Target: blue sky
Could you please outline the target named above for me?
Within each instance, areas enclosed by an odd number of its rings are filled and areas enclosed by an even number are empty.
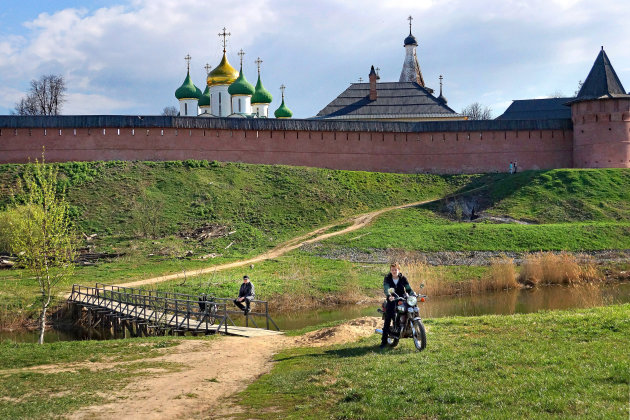
[[[496,117],[514,100],[543,97],[559,93],[570,96],[586,76],[602,44],[626,89],[630,89],[630,57],[625,40],[630,39],[630,2],[618,0],[583,1],[577,0],[486,1],[442,0],[356,0],[340,1],[244,0],[237,2],[212,2],[205,0],[158,0],[72,1],[1,0],[0,17],[0,114],[8,114],[27,89],[30,80],[48,72],[65,75],[69,94],[63,114],[159,114],[166,105],[178,105],[173,93],[186,76],[185,54],[192,55],[191,74],[195,83],[203,89],[206,62],[215,67],[221,58],[220,30],[225,26],[232,35],[228,41],[228,59],[238,69],[238,49],[245,49],[244,73],[251,83],[256,81],[255,57],[261,56],[263,85],[274,95],[273,111],[279,106],[280,84],[286,84],[286,101],[296,117],[311,117],[360,77],[366,79],[372,64],[380,68],[381,81],[398,81],[404,55],[403,40],[408,32],[406,16],[414,15],[413,32],[419,42],[418,56],[426,84],[438,90],[438,75],[444,74],[444,94],[455,111],[475,101],[491,107]]]

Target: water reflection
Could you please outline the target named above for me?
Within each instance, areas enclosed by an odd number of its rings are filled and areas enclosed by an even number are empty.
[[[529,290],[515,290],[478,295],[431,297],[420,307],[423,318],[434,318],[450,316],[474,316],[492,314],[505,314],[528,313],[544,310],[578,308],[582,308],[630,302],[630,283],[623,283],[600,286],[585,286],[575,287],[553,286],[541,287]],[[377,305],[351,305],[329,310],[309,311],[273,316],[276,322],[282,330],[296,329],[331,321],[351,319],[363,316],[375,316]]]
[[[505,314],[528,313],[544,310],[576,308],[582,308],[630,302],[630,283],[622,283],[597,286],[587,286],[573,287],[553,286],[541,287],[529,290],[517,290],[489,293],[479,295],[432,297],[420,307],[423,318],[436,318],[450,316],[473,316],[491,314]],[[279,314],[272,314],[273,318],[281,330],[297,329],[332,321],[346,320],[364,316],[376,316],[377,303],[366,305],[347,305],[338,307]],[[46,333],[45,342],[91,339],[123,338],[113,337],[109,331],[87,330],[82,329],[71,332],[53,330]],[[19,331],[15,332],[0,332],[0,340],[8,339],[12,341],[35,343],[38,338],[37,332]],[[258,325],[264,325],[264,318],[258,318]],[[239,325],[242,320],[235,319]]]

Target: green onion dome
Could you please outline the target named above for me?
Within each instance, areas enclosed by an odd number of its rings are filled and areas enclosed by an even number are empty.
[[[259,74],[257,83],[255,89],[255,91],[251,99],[251,104],[264,104],[264,103],[268,104],[272,102],[272,97],[271,93],[266,90],[263,86],[261,82],[260,76]]]
[[[175,91],[175,95],[178,100],[185,99],[197,99],[202,95],[201,90],[194,85],[192,81],[188,71],[186,78],[181,86]]]
[[[245,77],[241,65],[239,76],[234,83],[231,84],[228,89],[228,93],[231,95],[246,95],[251,96],[254,94],[255,90],[254,86],[249,83]]]
[[[278,118],[291,118],[293,114],[291,110],[285,105],[284,98],[279,108],[274,112],[275,117]]]
[[[206,85],[206,87],[204,91],[201,95],[199,99],[198,104],[199,107],[206,106],[210,106],[210,99],[209,86]]]

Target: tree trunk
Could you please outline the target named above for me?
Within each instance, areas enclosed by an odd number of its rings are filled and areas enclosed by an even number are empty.
[[[46,313],[48,305],[47,303],[43,303],[42,309],[40,317],[40,325],[39,338],[38,343],[43,345],[44,341],[44,336],[46,324]]]

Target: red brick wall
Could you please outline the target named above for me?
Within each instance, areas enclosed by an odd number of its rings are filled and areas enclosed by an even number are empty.
[[[3,128],[0,134],[0,163],[20,163],[39,157],[45,145],[47,161],[138,160],[174,160],[199,159],[253,163],[311,166],[338,169],[397,172],[468,173],[506,171],[510,161],[516,160],[520,169],[543,169],[573,166],[573,133],[569,130],[408,133],[297,131],[262,131],[169,128],[146,128],[52,129]]]
[[[630,168],[630,99],[608,99],[579,102],[572,105],[572,116],[574,127],[574,163],[576,167],[595,168]]]

